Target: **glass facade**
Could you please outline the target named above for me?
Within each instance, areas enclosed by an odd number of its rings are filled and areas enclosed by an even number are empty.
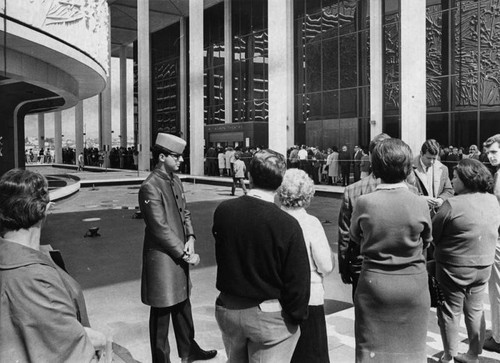
[[[180,97],[179,76],[180,44],[179,45],[180,29],[180,23],[177,23],[152,34],[151,39],[152,84],[152,135],[154,140],[158,132],[178,134],[180,130],[179,97]]]
[[[367,1],[347,0],[296,0],[294,4],[295,52],[295,84],[296,104],[295,110],[296,132],[299,142],[324,148],[345,144],[353,146],[358,143],[369,143],[369,21],[368,17],[369,9]],[[299,135],[306,133],[302,141]]]
[[[204,112],[205,124],[219,124],[225,122],[224,66],[225,55],[224,42],[224,4],[221,3],[205,10],[204,15],[204,19],[211,19],[204,22]]]
[[[267,1],[263,0],[241,0],[232,2],[232,37],[233,59],[232,65],[233,71],[233,122],[258,121],[268,121],[268,66]]]
[[[357,0],[294,0],[294,39],[295,143],[304,143],[324,148],[343,145],[368,145],[370,137],[370,76],[369,1]],[[427,86],[427,137],[436,139],[442,144],[465,146],[478,144],[499,131],[500,91],[500,0],[426,0]],[[236,0],[231,2],[232,46],[232,94],[233,110],[232,119],[234,123],[268,121],[268,67],[267,0]],[[175,24],[153,35],[153,131],[179,132],[178,98],[179,25]],[[224,47],[224,4],[220,3],[205,10],[204,35],[204,88],[205,124],[216,126],[225,122],[224,62],[226,55]],[[383,70],[383,84],[384,102],[383,131],[399,138],[401,131],[400,66],[400,0],[384,0],[383,5]]]

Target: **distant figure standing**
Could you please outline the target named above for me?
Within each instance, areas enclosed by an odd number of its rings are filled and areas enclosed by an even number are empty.
[[[300,169],[306,171],[307,173],[307,166],[308,160],[307,162],[308,156],[308,152],[306,146],[307,145],[302,145],[299,151],[298,150],[299,167]]]
[[[299,166],[299,157],[298,155],[299,151],[299,147],[296,145],[294,145],[291,150],[290,153],[289,158],[290,168],[298,168]]]
[[[339,157],[338,148],[335,146],[332,147],[332,152],[327,159],[328,169],[329,184],[335,184],[338,182],[339,174],[339,164],[338,159]]]
[[[347,186],[348,184],[349,186],[351,157],[348,151],[347,145],[343,145],[341,151],[339,155],[339,161],[341,172],[342,182],[342,186]]]
[[[207,151],[206,157],[208,166],[208,175],[211,176],[216,176],[217,174],[217,168],[218,164],[217,153],[216,149],[212,146],[210,146]]]
[[[84,156],[82,151],[78,156],[78,169],[76,170],[80,171],[84,171]]]
[[[225,165],[227,172],[227,176],[231,177],[233,176],[232,163],[231,161],[232,159],[234,163],[234,155],[235,151],[234,151],[233,147],[228,146],[226,149],[225,156]]]
[[[245,195],[247,194],[245,183],[246,168],[245,164],[241,159],[241,153],[239,152],[234,153],[235,161],[233,164],[234,174],[233,179],[233,183],[231,191],[231,195],[233,196],[235,195],[235,191],[237,186],[240,185]]]
[[[225,155],[222,148],[220,148],[219,147],[217,156],[218,160],[219,176],[224,176],[225,164]]]
[[[361,160],[363,155],[362,151],[360,147],[356,145],[354,148],[353,160],[353,166],[354,182],[357,182],[361,177]]]

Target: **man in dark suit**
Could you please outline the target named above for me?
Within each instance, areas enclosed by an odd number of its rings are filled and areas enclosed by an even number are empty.
[[[189,296],[190,289],[189,266],[199,263],[199,258],[194,249],[195,237],[189,212],[186,208],[183,187],[179,178],[174,172],[178,171],[186,142],[182,139],[169,134],[159,133],[152,151],[155,168],[141,186],[139,193],[139,204],[146,224],[144,242],[141,293],[142,303],[151,306],[149,326],[153,363],[170,363],[170,348],[168,340],[169,321],[171,316],[177,343],[178,353],[183,363],[214,358],[217,353],[215,350],[205,351],[200,348],[194,339],[194,327]]]
[[[362,151],[360,147],[356,145],[354,148],[354,152],[353,159],[354,160],[353,165],[354,182],[356,182],[360,180],[361,170],[361,159],[363,155]]]
[[[339,158],[338,158],[341,171],[342,179],[342,185],[345,186],[349,185],[350,173],[350,169],[351,157],[349,153],[346,145],[342,146],[341,151],[339,154]]]
[[[216,149],[212,146],[210,146],[207,151],[206,155],[206,159],[208,170],[207,169],[209,177],[210,176],[214,176],[218,175],[218,162],[217,153]]]

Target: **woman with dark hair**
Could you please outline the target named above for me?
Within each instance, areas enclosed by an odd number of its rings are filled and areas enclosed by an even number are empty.
[[[0,180],[0,291],[2,298],[0,302],[0,362],[88,362],[97,361],[96,351],[102,351],[106,344],[105,336],[89,327],[80,287],[72,278],[56,265],[49,257],[40,251],[40,238],[41,228],[49,206],[48,182],[42,175],[25,170],[13,169],[4,174]]]
[[[477,160],[468,158],[460,161],[453,172],[452,185],[457,195],[445,201],[433,219],[433,238],[435,246],[436,276],[444,296],[443,304],[438,307],[437,313],[444,349],[440,362],[450,362],[454,359],[458,362],[479,362],[478,356],[481,354],[485,336],[485,324],[483,312],[483,297],[491,272],[500,224],[500,207],[496,198],[492,193],[493,179],[487,168]],[[458,337],[460,317],[463,309],[469,340],[469,351],[464,354],[458,353]]]
[[[375,147],[372,154],[372,166],[375,177],[380,178],[382,182],[373,193],[359,197],[353,212],[350,234],[351,240],[359,244],[363,260],[361,273],[354,298],[355,318],[356,362],[426,362],[426,343],[428,314],[430,306],[430,300],[424,250],[432,240],[430,216],[426,201],[410,191],[404,182],[412,169],[412,154],[409,146],[399,139],[386,139]]]

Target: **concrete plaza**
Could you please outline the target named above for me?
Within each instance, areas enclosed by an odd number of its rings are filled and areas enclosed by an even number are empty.
[[[148,334],[149,308],[140,302],[140,280],[144,221],[134,218],[139,184],[105,186],[102,182],[99,186],[82,188],[76,194],[56,202],[49,215],[42,234],[42,243],[51,245],[62,252],[68,271],[83,287],[92,326],[104,332],[116,342],[127,348],[138,361],[145,363],[151,362]],[[222,341],[214,316],[214,302],[218,292],[215,287],[216,270],[213,238],[211,234],[212,214],[218,203],[230,197],[230,186],[185,182],[185,190],[197,236],[196,250],[201,255],[202,263],[191,270],[193,288],[191,297],[197,340],[204,349],[218,349],[218,356],[210,362],[225,362],[226,358]],[[336,267],[334,272],[325,279],[326,300],[325,305],[330,357],[331,362],[354,362],[354,318],[350,286],[342,284]],[[339,190],[322,186],[323,192],[313,200],[309,212],[319,218],[325,229],[333,251],[337,252],[337,219],[340,203]],[[427,341],[428,363],[437,361],[443,350],[435,310],[431,309],[429,313],[429,324]],[[84,180],[121,180],[138,177],[136,172],[97,173],[86,172],[75,174]],[[499,362],[500,354],[484,352],[480,362]],[[84,235],[90,226],[98,226],[101,237],[85,239]],[[460,351],[467,350],[465,326],[462,321]],[[174,338],[171,333],[172,362],[178,362]],[[38,170],[44,173],[60,173],[61,171],[48,168]],[[489,306],[485,297],[485,306],[488,328],[489,324]],[[89,218],[100,218],[93,222],[84,222]],[[237,190],[237,196],[241,194],[241,190]]]

